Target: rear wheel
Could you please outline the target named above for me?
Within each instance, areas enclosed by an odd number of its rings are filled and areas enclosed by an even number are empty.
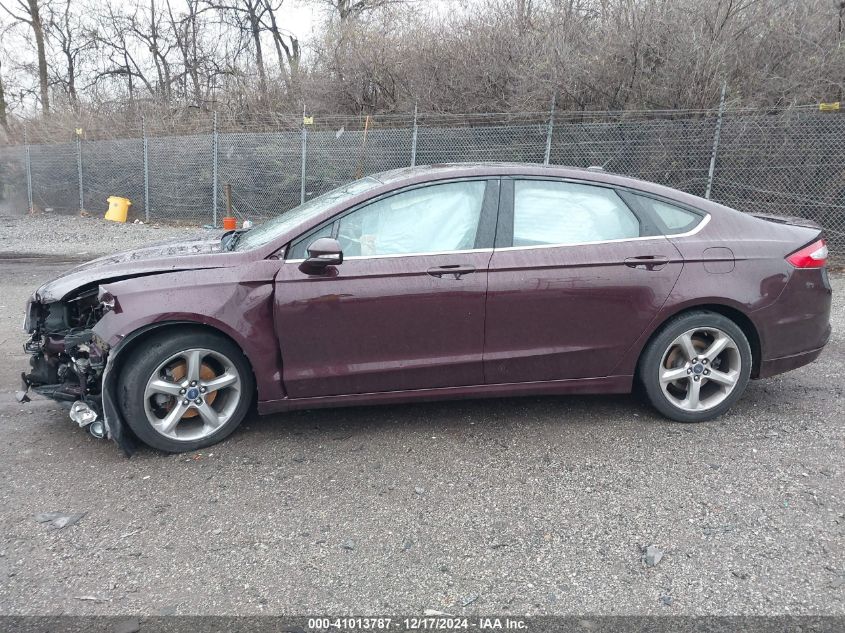
[[[247,413],[253,392],[253,377],[248,361],[238,346],[220,335],[196,330],[176,331],[170,330],[153,336],[131,353],[120,381],[120,403],[127,422],[138,437],[152,447],[169,452],[181,452],[195,450],[217,443],[233,432]]]
[[[743,393],[750,376],[752,359],[750,346],[741,328],[725,316],[707,311],[696,311],[681,315],[666,324],[646,348],[639,365],[639,376],[651,404],[666,417],[680,422],[698,422],[714,418],[726,411]]]

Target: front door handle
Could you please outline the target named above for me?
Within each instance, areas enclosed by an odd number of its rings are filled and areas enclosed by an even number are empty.
[[[454,279],[459,280],[462,275],[469,274],[475,272],[476,268],[470,265],[451,264],[453,265],[448,265],[432,267],[427,270],[428,274],[435,277],[441,278],[445,275],[450,275],[454,276]]]
[[[625,265],[632,268],[639,268],[651,271],[662,269],[668,262],[669,258],[665,256],[643,255],[644,256],[629,257],[624,260]]]

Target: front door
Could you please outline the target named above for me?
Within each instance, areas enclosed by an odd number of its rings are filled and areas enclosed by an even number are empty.
[[[482,361],[487,273],[491,253],[498,194],[498,180],[463,180],[419,186],[393,193],[346,213],[294,243],[276,278],[275,325],[281,348],[284,384],[289,397],[299,398],[483,384]],[[299,271],[300,258],[314,235],[335,235],[344,250],[344,263],[328,268],[325,275],[309,275]]]
[[[671,292],[683,265],[679,252],[664,236],[646,236],[641,221],[613,189],[580,183],[526,179],[503,181],[503,207],[496,250],[491,260],[486,318],[485,377],[488,384],[598,377],[610,375],[624,354],[653,319]]]

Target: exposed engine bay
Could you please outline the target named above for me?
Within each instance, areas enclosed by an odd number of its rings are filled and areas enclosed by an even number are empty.
[[[102,397],[103,372],[106,366],[108,346],[91,330],[109,308],[109,294],[102,295],[98,286],[82,289],[61,301],[42,303],[37,293],[29,302],[24,326],[30,337],[23,347],[30,356],[30,371],[22,373],[22,388],[17,397],[20,402],[28,401],[27,393],[30,389],[39,394],[71,408],[70,417],[82,427],[87,427],[94,437],[105,437],[107,430],[103,414]]]
[[[168,280],[183,288],[199,271],[224,269],[235,263],[234,259],[218,257],[222,251],[221,236],[204,234],[189,239],[157,243],[104,256],[81,264],[42,284],[27,302],[24,327],[29,337],[23,348],[29,356],[29,367],[22,374],[22,385],[16,395],[19,402],[27,402],[32,392],[53,400],[68,409],[70,419],[95,437],[112,439],[127,456],[132,456],[138,445],[137,438],[126,423],[122,406],[118,406],[118,383],[123,367],[123,351],[138,337],[157,327],[159,284],[150,280]],[[181,311],[189,322],[203,321],[189,307]],[[127,311],[116,296],[118,293],[131,304]],[[180,276],[187,271],[191,278]]]

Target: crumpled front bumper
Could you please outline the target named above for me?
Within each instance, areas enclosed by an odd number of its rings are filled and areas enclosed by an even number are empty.
[[[60,315],[64,305],[50,304],[49,308],[42,304],[36,291],[27,302],[23,328],[31,336],[24,345],[24,351],[29,357],[29,370],[21,372],[21,385],[15,397],[21,404],[30,401],[30,391],[53,400],[70,410],[72,420],[96,437],[107,437],[115,441],[128,457],[136,451],[137,443],[124,421],[118,406],[115,365],[120,349],[112,349],[91,329],[69,328],[66,322],[59,325],[51,320],[57,310]],[[97,413],[92,422],[90,412]],[[80,415],[80,409],[87,413]]]
[[[117,376],[119,372],[115,371],[115,359],[119,357],[116,352],[109,356],[103,375],[101,398],[103,417],[106,427],[107,436],[116,443],[127,457],[131,457],[136,451],[138,447],[138,441],[127,425],[118,404],[118,391]]]

